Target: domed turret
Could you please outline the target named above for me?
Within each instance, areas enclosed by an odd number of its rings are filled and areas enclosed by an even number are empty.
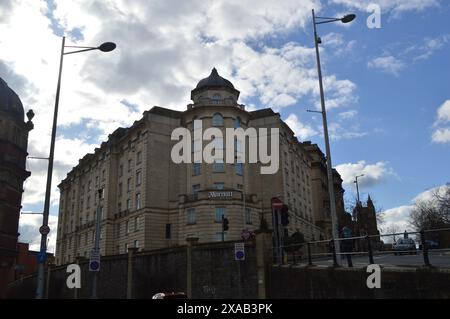
[[[10,116],[16,120],[22,122],[24,121],[24,111],[23,106],[18,96],[7,84],[1,77],[0,79],[0,112],[3,112]]]
[[[216,68],[213,68],[210,75],[206,78],[199,81],[195,89],[191,91],[191,98],[194,102],[194,105],[198,103],[208,103],[208,101],[212,101],[212,104],[236,105],[240,92],[234,88],[233,84],[228,80],[220,76]]]

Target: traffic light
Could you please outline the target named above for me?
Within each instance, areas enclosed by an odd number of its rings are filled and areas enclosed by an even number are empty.
[[[288,206],[284,204],[281,209],[281,213],[280,211],[281,217],[281,222],[282,226],[287,226],[289,223],[289,217]]]
[[[229,223],[228,219],[223,216],[222,217],[222,229],[223,231],[227,231],[229,228]]]

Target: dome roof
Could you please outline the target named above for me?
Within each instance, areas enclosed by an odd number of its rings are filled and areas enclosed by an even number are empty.
[[[228,80],[220,76],[217,71],[216,68],[213,68],[210,75],[206,78],[205,78],[200,81],[199,82],[196,87],[196,90],[204,88],[229,87],[228,88],[234,89],[234,87],[232,83]]]
[[[0,112],[4,112],[7,113],[15,119],[24,122],[24,111],[23,106],[18,96],[7,84],[1,77],[0,79]]]

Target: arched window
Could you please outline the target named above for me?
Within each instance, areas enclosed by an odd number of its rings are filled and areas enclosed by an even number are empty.
[[[215,101],[219,101],[221,99],[221,95],[217,93],[213,95],[212,99]]]
[[[237,128],[241,127],[241,119],[242,118],[238,117],[235,119],[235,123],[234,127]]]
[[[222,115],[219,113],[215,113],[213,116],[212,121],[212,125],[215,126],[222,126],[224,125],[224,121]]]

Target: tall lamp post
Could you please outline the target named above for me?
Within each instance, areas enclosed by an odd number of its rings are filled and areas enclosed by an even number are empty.
[[[318,71],[321,105],[321,111],[323,122],[324,133],[326,152],[327,164],[328,186],[330,205],[330,210],[332,222],[332,233],[336,254],[340,254],[339,242],[336,240],[339,236],[337,221],[336,207],[334,189],[332,166],[328,133],[327,120],[324,94],[321,68],[319,50],[319,44],[322,44],[320,37],[318,37],[316,27],[318,24],[322,24],[340,21],[343,23],[349,23],[355,19],[356,15],[352,14],[348,14],[341,18],[336,18],[316,17],[313,8],[312,13],[314,32],[314,39],[316,52],[317,66]],[[316,18],[321,21],[316,22]]]
[[[37,299],[42,299],[44,295],[45,277],[45,266],[47,246],[47,236],[50,231],[48,224],[50,201],[54,156],[55,141],[57,125],[57,118],[58,112],[62,70],[63,64],[63,59],[64,55],[94,50],[99,50],[103,52],[110,52],[116,48],[116,44],[111,42],[106,42],[97,47],[71,46],[65,46],[65,38],[63,36],[60,57],[60,62],[54,110],[53,123],[51,137],[50,150],[48,160],[48,168],[45,197],[43,215],[43,220],[42,225],[39,230],[41,234],[40,255],[39,259],[36,296]],[[75,48],[80,50],[64,52],[64,48]]]
[[[358,179],[359,177],[363,177],[364,175],[365,174],[360,174],[362,175],[355,176],[355,180],[354,183],[356,184],[357,196],[357,204],[360,204],[360,200],[359,189]]]

